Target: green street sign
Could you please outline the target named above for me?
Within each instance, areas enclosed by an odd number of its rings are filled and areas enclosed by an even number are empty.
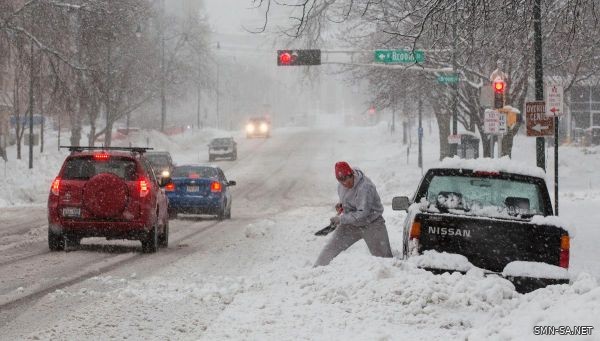
[[[437,78],[438,83],[443,84],[448,84],[457,83],[459,80],[459,75],[455,73],[456,74],[449,74],[439,75]]]
[[[401,63],[424,63],[424,51],[418,50],[411,51],[409,50],[375,50],[374,57],[374,61],[380,63],[390,64]]]

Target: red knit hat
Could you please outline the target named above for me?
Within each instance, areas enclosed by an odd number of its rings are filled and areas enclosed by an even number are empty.
[[[352,169],[348,163],[344,161],[340,161],[335,164],[335,175],[337,179],[341,179],[345,177],[346,176],[354,174]]]

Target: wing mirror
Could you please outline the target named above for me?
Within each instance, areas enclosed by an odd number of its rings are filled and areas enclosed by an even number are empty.
[[[236,185],[236,181],[228,181],[227,184],[227,186],[234,186]]]
[[[401,196],[397,197],[392,198],[392,209],[395,210],[402,210],[407,211],[409,206],[410,206],[410,201],[408,197],[406,196]]]
[[[172,183],[172,178],[169,176],[165,176],[167,177],[161,177],[159,181],[159,185],[161,188],[166,186],[170,183]]]

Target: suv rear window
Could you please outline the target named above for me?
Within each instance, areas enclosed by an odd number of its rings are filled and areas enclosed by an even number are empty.
[[[62,177],[65,180],[87,180],[96,175],[102,173],[112,173],[127,181],[133,181],[137,180],[136,162],[132,159],[119,157],[111,157],[107,160],[95,160],[90,156],[86,156],[67,159],[64,171]]]

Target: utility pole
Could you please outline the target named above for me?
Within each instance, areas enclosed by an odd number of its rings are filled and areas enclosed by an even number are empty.
[[[544,101],[543,80],[543,69],[542,46],[541,8],[541,0],[535,0],[533,10],[534,34],[535,65],[534,69],[535,71],[535,97],[536,101]],[[544,137],[536,137],[536,165],[546,171],[545,158],[545,142]]]
[[[165,37],[164,33],[165,29],[164,15],[165,9],[165,0],[161,0],[161,10],[160,27],[160,31],[161,57],[161,94],[160,92],[161,100],[161,132],[165,132],[166,112],[167,108],[166,107],[165,81],[166,74],[165,48]]]

